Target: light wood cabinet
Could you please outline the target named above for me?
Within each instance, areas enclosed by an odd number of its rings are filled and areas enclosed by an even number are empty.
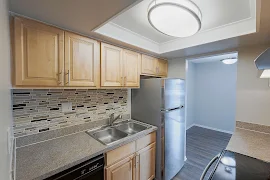
[[[109,88],[121,88],[125,87],[132,88],[139,88],[140,84],[140,75],[159,77],[166,77],[168,65],[166,61],[131,51],[120,48],[115,46],[100,42],[38,22],[20,17],[13,17],[11,21],[11,43],[14,62],[12,63],[13,69],[12,80],[13,86],[17,87],[46,88],[84,87],[88,89]]]
[[[161,77],[167,77],[168,66],[168,62],[165,60],[160,59],[156,59],[156,58],[144,55],[142,55],[141,72],[142,75],[150,76]]]
[[[101,86],[104,87],[119,87],[123,86],[123,60],[123,49],[110,45],[103,43],[101,43]]]
[[[135,163],[134,159],[134,155],[132,155],[120,161],[109,167],[105,168],[105,170],[106,180],[136,180],[134,179],[135,175],[134,173],[134,169],[133,167]]]
[[[168,62],[166,60],[158,59],[158,75],[162,76],[163,77],[167,77],[168,67]]]
[[[100,88],[100,43],[94,40],[58,29],[32,20],[16,17],[15,16],[14,21],[14,32],[13,44],[14,48],[13,53],[15,62],[14,63],[14,77],[13,86],[46,87],[65,87],[67,86],[74,87]]]
[[[136,151],[138,151],[151,144],[155,142],[156,142],[156,133],[154,132],[152,133],[151,133],[141,138],[136,141]]]
[[[106,158],[105,162],[106,166],[109,166],[114,163],[122,159],[123,159],[123,158],[135,153],[135,146],[136,148],[135,142],[131,142],[131,143],[124,145],[118,148],[113,150],[106,153]]]
[[[145,55],[142,55],[142,59],[141,62],[142,60],[141,67],[141,73],[145,75],[151,75],[155,76],[157,73],[157,60],[156,58]]]
[[[103,43],[101,43],[101,86],[104,87],[139,87],[140,76],[140,54],[107,44]]]
[[[20,86],[56,86],[63,85],[64,52],[64,31],[57,28],[46,25],[41,23],[26,19],[16,17],[14,20],[14,52],[14,67],[15,71],[14,80],[15,85]]]
[[[140,81],[140,70],[141,54],[132,51],[126,50],[124,50],[123,53],[123,57],[124,65],[123,69],[124,77],[124,86],[127,87],[139,87]]]
[[[155,169],[156,139],[156,133],[154,132],[147,135],[135,141],[130,143],[108,152],[105,155],[105,179],[108,180],[151,180],[155,178]]]
[[[84,86],[96,88],[100,87],[100,47],[99,42],[88,38],[71,33],[65,31],[65,86]]]
[[[156,143],[154,143],[137,152],[136,161],[136,180],[153,180],[155,177],[155,159]]]

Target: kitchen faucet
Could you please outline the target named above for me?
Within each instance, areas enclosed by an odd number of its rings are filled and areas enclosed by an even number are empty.
[[[112,126],[114,122],[118,119],[122,119],[122,115],[120,114],[116,117],[114,117],[114,113],[112,113],[111,115],[110,113],[109,124],[111,126]]]

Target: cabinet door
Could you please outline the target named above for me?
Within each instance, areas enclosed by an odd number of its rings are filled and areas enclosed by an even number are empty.
[[[20,86],[54,86],[63,85],[64,42],[64,31],[53,27],[30,20],[16,17],[14,20],[14,56],[15,64],[14,62],[15,72],[15,85]]]
[[[159,59],[158,62],[158,75],[167,77],[168,67],[168,62],[165,60],[163,60]]]
[[[154,143],[150,145],[143,149],[138,152],[137,151],[136,162],[136,180],[153,180],[155,177],[155,165],[156,143]]]
[[[126,50],[124,50],[123,53],[123,57],[124,65],[123,69],[124,73],[124,86],[127,87],[139,87],[140,81],[140,67],[141,55],[138,53]]]
[[[100,86],[100,51],[99,42],[91,39],[74,34],[73,33],[65,32],[65,75],[66,73],[65,80],[65,85],[70,86],[84,86],[96,88]]]
[[[106,168],[105,167],[105,172],[106,180],[134,180],[134,168],[133,168],[135,164],[134,157],[134,155],[131,156],[120,161]]]
[[[123,70],[122,72],[123,64],[123,49],[110,45],[103,43],[101,43],[101,86],[106,87],[119,87],[123,86]]]
[[[155,76],[157,73],[157,60],[156,58],[144,55],[142,55],[141,73],[147,75],[151,75]]]

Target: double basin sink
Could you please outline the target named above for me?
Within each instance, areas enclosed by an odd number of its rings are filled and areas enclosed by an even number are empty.
[[[114,143],[130,135],[132,135],[147,129],[150,127],[147,125],[131,121],[125,121],[121,122],[112,126],[103,127],[97,128],[99,129],[90,130],[85,133],[89,134],[92,137],[100,142],[105,145],[109,145]]]

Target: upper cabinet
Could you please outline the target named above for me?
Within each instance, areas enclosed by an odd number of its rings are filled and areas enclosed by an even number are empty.
[[[22,18],[15,17],[14,22],[14,61],[15,59],[14,67],[15,71],[14,86],[29,86],[33,87],[38,86],[45,87],[66,86],[79,87],[96,88],[100,87],[100,47],[99,42],[88,38],[71,33],[62,31],[62,30],[34,21]]]
[[[142,74],[145,75],[150,75],[155,76],[157,73],[157,60],[156,58],[145,55],[142,55],[141,71]]]
[[[150,76],[161,77],[167,77],[168,65],[168,64],[166,60],[156,59],[156,58],[145,55],[142,55],[141,72],[142,75]]]
[[[139,87],[140,76],[140,54],[107,44],[103,43],[101,43],[101,86],[104,87]]]
[[[159,59],[157,60],[158,64],[157,67],[157,71],[158,75],[162,76],[163,77],[167,77],[168,69],[168,62],[165,60]]]
[[[14,81],[15,85],[20,86],[54,86],[63,85],[64,51],[64,31],[56,28],[39,23],[34,21],[16,17],[14,20],[14,60],[15,60],[14,64],[15,70]]]
[[[123,53],[123,58],[124,66],[123,70],[124,76],[124,86],[129,87],[139,87],[140,79],[140,70],[141,58],[141,54],[134,52],[126,50],[124,50]]]
[[[100,47],[99,42],[91,39],[74,34],[73,33],[65,32],[65,86],[79,86],[96,87],[96,88],[100,86]]]
[[[123,67],[123,49],[110,45],[103,43],[101,43],[101,86],[106,87],[119,87],[123,86]]]
[[[14,62],[12,63],[13,69],[13,86],[18,87],[45,88],[64,87],[83,87],[88,89],[109,88],[140,88],[140,75],[156,77],[166,77],[168,68],[167,61],[148,56],[111,45],[99,42],[95,40],[69,32],[32,20],[19,17],[13,17],[11,21],[11,43]]]

